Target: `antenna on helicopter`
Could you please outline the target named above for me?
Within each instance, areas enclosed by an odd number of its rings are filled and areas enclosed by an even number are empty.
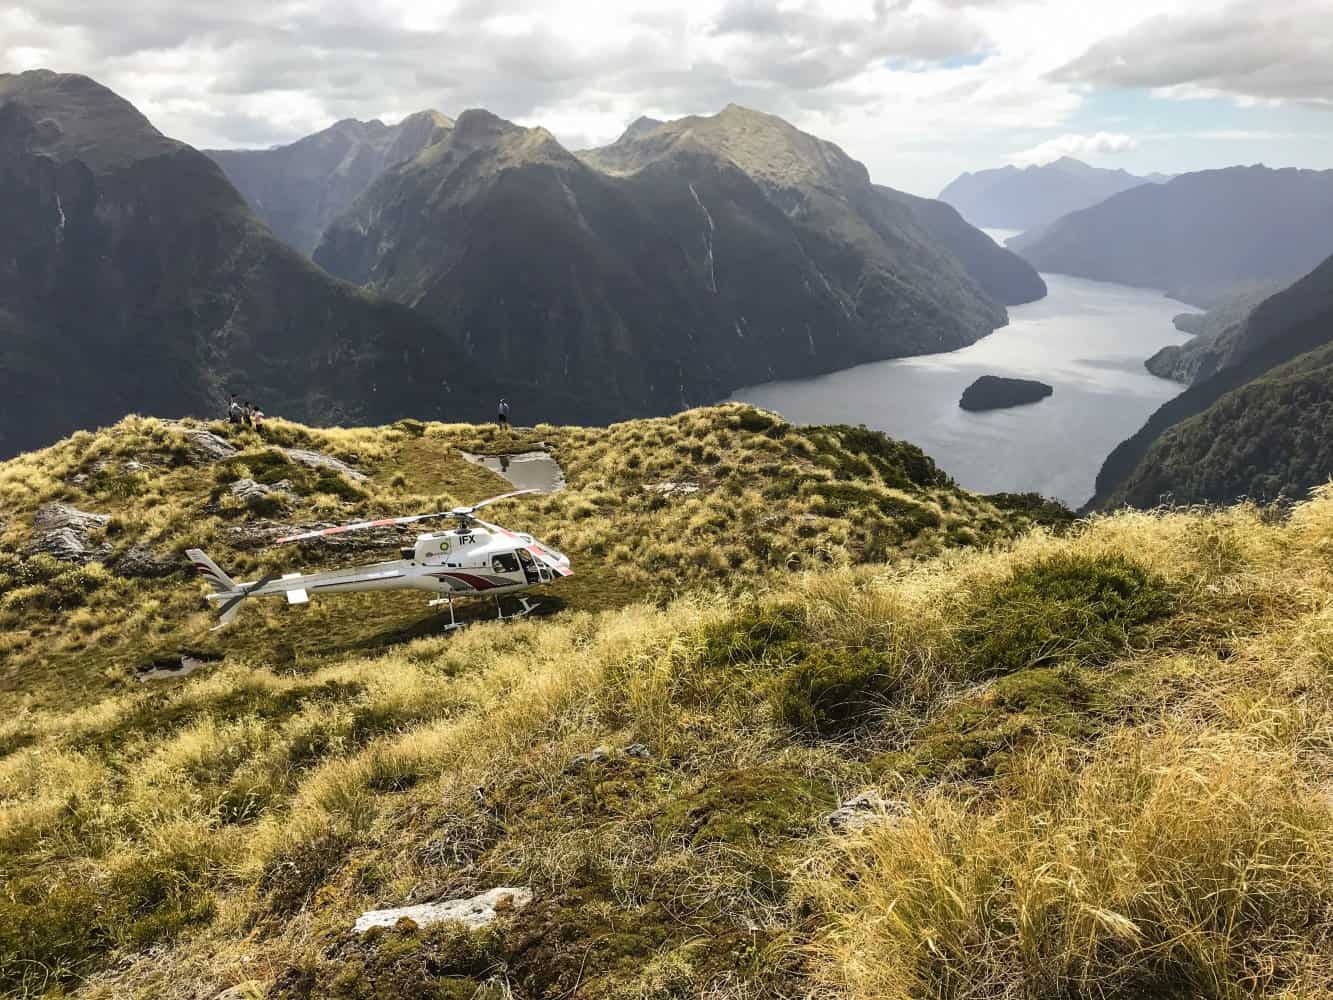
[[[544,492],[536,489],[524,489],[489,498],[469,506],[460,506],[444,511],[352,523],[297,534],[277,539],[274,544],[285,544],[339,534],[382,527],[402,525],[435,518],[451,517],[456,519],[462,528],[477,520],[473,515],[478,510],[489,505],[518,496]]]

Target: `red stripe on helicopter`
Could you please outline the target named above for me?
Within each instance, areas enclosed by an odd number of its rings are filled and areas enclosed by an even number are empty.
[[[435,574],[442,578],[450,578],[464,583],[478,591],[482,591],[491,589],[495,589],[497,585],[482,577],[471,574],[448,572],[450,573]]]

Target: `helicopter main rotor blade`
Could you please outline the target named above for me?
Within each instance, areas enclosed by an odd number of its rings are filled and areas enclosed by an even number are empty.
[[[464,506],[456,508],[449,513],[458,516],[465,516],[488,505],[514,497],[530,494],[540,494],[541,490],[530,488],[511,492],[489,498],[470,506]]]
[[[351,523],[328,528],[309,531],[277,539],[273,544],[284,544],[345,533],[383,527],[402,525],[426,519],[450,516],[451,511],[438,512]]]
[[[277,539],[274,544],[279,545],[346,533],[383,527],[404,525],[428,519],[445,517],[470,518],[473,512],[490,504],[517,496],[543,492],[535,489],[525,489],[504,494],[486,499],[472,506],[458,507],[451,510],[357,522],[295,534]]]

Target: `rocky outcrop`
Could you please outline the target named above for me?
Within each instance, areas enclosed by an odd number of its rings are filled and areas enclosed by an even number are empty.
[[[146,546],[136,544],[132,546],[116,559],[111,568],[118,576],[134,578],[161,578],[183,570],[189,565],[180,558],[172,554],[159,553]]]
[[[362,934],[375,927],[390,928],[405,918],[422,928],[445,922],[459,922],[469,929],[474,930],[487,926],[502,916],[524,908],[533,901],[533,893],[526,888],[512,887],[497,887],[472,897],[388,909],[368,911],[358,918],[353,929],[355,933]]]
[[[229,488],[230,494],[243,502],[251,509],[265,509],[297,498],[291,491],[292,484],[286,479],[270,486],[248,478],[244,478],[234,481]]]
[[[336,472],[358,482],[366,481],[368,477],[363,473],[343,462],[320,452],[307,449],[291,448],[283,448],[283,452],[290,461],[309,468],[318,470],[322,469]]]
[[[870,789],[848,799],[825,818],[827,824],[836,833],[856,833],[875,825],[897,822],[911,813],[905,801],[887,799]]]
[[[91,532],[108,524],[109,516],[86,512],[62,503],[50,502],[40,506],[34,514],[32,539],[24,551],[28,555],[44,554],[60,561],[80,564],[103,559],[109,550],[105,544],[95,545],[90,540]]]
[[[1010,407],[1038,402],[1053,393],[1053,387],[1039,381],[986,375],[979,378],[965,389],[958,405],[963,409],[970,411],[983,411]]]

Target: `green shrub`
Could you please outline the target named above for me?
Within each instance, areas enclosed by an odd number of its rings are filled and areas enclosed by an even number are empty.
[[[1172,605],[1171,593],[1165,580],[1129,559],[1119,555],[1095,556],[1060,554],[1020,567],[1008,578],[984,590],[957,633],[965,675],[977,678],[1002,675],[1030,667],[1073,661],[1095,664],[1106,663],[1129,648],[1141,635],[1145,626],[1168,615]]]
[[[786,668],[775,685],[774,694],[775,710],[785,722],[795,728],[816,736],[830,736],[848,732],[863,724],[875,709],[884,705],[892,696],[897,685],[897,677],[891,663],[879,654],[867,649],[847,650],[814,649],[805,657]]]
[[[766,659],[790,659],[792,655],[799,655],[801,645],[807,634],[804,610],[797,605],[784,604],[762,607],[756,604],[745,609],[729,620],[707,628],[704,633],[705,644],[702,658],[704,665],[715,667],[755,662]]]

